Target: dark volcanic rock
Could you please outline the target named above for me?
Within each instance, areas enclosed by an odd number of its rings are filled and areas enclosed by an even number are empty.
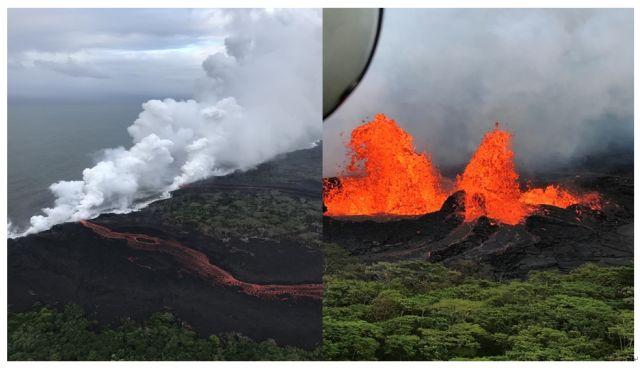
[[[379,256],[399,254],[403,256],[409,255],[413,250],[430,243],[440,240],[446,236],[464,221],[464,192],[457,192],[449,197],[443,205],[440,211],[413,218],[393,218],[381,216],[375,219],[364,219],[360,217],[341,218],[323,217],[323,233],[324,241],[339,244],[352,253],[362,255],[375,254]]]
[[[215,286],[183,271],[170,256],[150,252],[133,250],[123,241],[116,241],[102,238],[88,229],[74,223],[57,226],[49,231],[9,241],[8,269],[9,273],[8,297],[10,311],[26,311],[36,302],[57,305],[73,302],[83,306],[88,313],[94,313],[99,322],[104,324],[113,323],[122,318],[144,319],[154,312],[168,310],[185,320],[203,336],[223,332],[239,332],[250,335],[256,339],[274,338],[279,344],[292,344],[309,347],[316,346],[320,338],[321,311],[319,302],[266,300],[246,295],[235,290]]]
[[[465,223],[462,213],[464,209],[464,194],[459,192],[451,196],[439,211],[416,218],[391,220],[387,219],[365,220],[361,218],[339,219],[324,217],[324,241],[338,243],[353,254],[372,261],[413,258],[424,259],[453,266],[468,262],[481,266],[498,278],[522,278],[531,270],[546,269],[556,269],[566,271],[588,262],[616,265],[633,263],[633,174],[627,171],[626,175],[590,174],[572,177],[572,183],[586,189],[597,190],[603,197],[603,210],[595,211],[583,206],[575,205],[565,209],[545,205],[541,206],[521,224],[513,226],[504,224],[482,217],[470,223]]]
[[[101,216],[93,221],[114,231],[147,234],[165,239],[174,239],[193,249],[205,253],[213,263],[234,274],[237,278],[253,283],[276,284],[322,282],[322,252],[318,249],[300,245],[299,241],[287,240],[275,241],[271,240],[254,238],[242,239],[235,237],[220,239],[213,238],[193,230],[184,230],[157,221],[144,209],[138,212],[125,215],[108,214]]]
[[[322,333],[321,300],[304,297],[261,297],[247,294],[236,288],[217,284],[198,275],[187,264],[190,260],[158,251],[132,248],[124,239],[106,238],[77,223],[65,223],[48,231],[8,241],[8,310],[16,312],[27,310],[37,303],[58,306],[75,302],[95,316],[102,325],[117,323],[121,318],[145,319],[153,312],[170,311],[190,325],[202,336],[228,332],[239,332],[256,340],[273,339],[279,344],[313,348],[320,344]],[[167,223],[159,213],[160,207],[149,207],[137,212],[121,215],[104,215],[92,221],[115,232],[142,234],[151,237],[140,242],[149,244],[155,238],[176,242],[205,255],[210,263],[225,270],[241,281],[254,284],[277,284],[284,285],[321,284],[323,260],[319,249],[298,239],[218,238],[206,235],[197,230]],[[244,173],[202,182],[180,190],[172,198],[153,203],[163,205],[181,205],[182,200],[198,193],[239,191],[248,199],[267,189],[290,194],[293,200],[315,199],[320,204],[320,148],[297,152]]]

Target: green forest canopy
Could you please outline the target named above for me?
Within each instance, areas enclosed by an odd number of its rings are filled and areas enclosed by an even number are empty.
[[[465,275],[437,264],[414,260],[395,263],[380,262],[367,266],[344,256],[325,277],[323,358],[331,360],[633,360],[633,268],[629,266],[617,267],[603,267],[587,264],[567,274],[546,271],[532,272],[527,280],[502,282]],[[327,257],[338,261],[339,250],[329,247]]]

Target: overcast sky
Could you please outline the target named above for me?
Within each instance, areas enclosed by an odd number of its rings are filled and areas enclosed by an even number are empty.
[[[347,100],[324,124],[324,171],[327,176],[336,175],[346,158],[344,143],[352,129],[377,113],[385,113],[413,135],[418,149],[430,151],[436,163],[442,166],[458,166],[467,162],[484,134],[498,120],[513,132],[516,161],[525,167],[536,168],[558,165],[582,156],[620,148],[633,149],[633,9],[391,9],[386,11],[379,43],[371,65],[361,84]]]
[[[203,75],[201,64],[208,56],[224,48],[225,27],[230,21],[230,15],[224,11],[204,9],[9,9],[8,24],[9,98],[102,99],[109,97],[139,96],[144,97],[183,97],[192,95],[195,80]]]

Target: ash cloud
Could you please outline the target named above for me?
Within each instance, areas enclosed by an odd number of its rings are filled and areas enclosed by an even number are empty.
[[[436,163],[442,167],[459,167],[467,162],[486,131],[498,120],[514,133],[514,148],[519,168],[531,171],[543,171],[568,164],[585,156],[608,152],[633,150],[633,10],[617,9],[566,10],[562,9],[458,10],[387,10],[377,52],[370,68],[357,90],[324,124],[324,176],[334,176],[342,170],[347,155],[344,144],[353,128],[380,111],[393,118],[416,138],[416,148],[430,151]]]
[[[223,175],[236,170],[246,170],[281,153],[308,147],[321,137],[321,12],[314,10],[295,10],[289,11],[235,10],[229,12],[228,33],[225,50],[209,56],[202,64],[206,76],[197,82],[193,100],[180,101],[172,99],[150,100],[142,105],[143,110],[128,131],[132,139],[132,147],[105,149],[94,167],[85,169],[81,180],[56,182],[50,188],[56,198],[55,204],[30,219],[31,226],[21,233],[11,233],[12,237],[43,231],[56,224],[95,217],[104,212],[125,212],[141,205],[140,200],[162,197],[182,185],[210,176]]]

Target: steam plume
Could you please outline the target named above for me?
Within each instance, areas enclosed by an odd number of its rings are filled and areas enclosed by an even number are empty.
[[[184,184],[215,175],[223,175],[236,170],[246,170],[279,154],[309,146],[321,137],[320,105],[321,95],[321,16],[319,11],[311,10],[279,11],[233,10],[224,51],[211,55],[202,64],[206,77],[197,82],[193,100],[180,101],[172,99],[150,100],[142,105],[143,110],[128,131],[133,141],[131,148],[119,147],[105,150],[96,165],[84,170],[82,180],[56,182],[49,187],[56,199],[53,207],[43,209],[43,214],[31,217],[29,229],[21,233],[11,233],[12,237],[43,231],[56,224],[94,217],[103,212],[125,212],[136,207],[139,200],[160,197]]]
[[[434,162],[442,167],[461,167],[468,161],[484,134],[495,121],[501,121],[513,133],[516,163],[521,170],[548,170],[549,166],[566,165],[587,155],[596,155],[614,150],[631,151],[633,147],[633,10],[621,9],[536,9],[392,10],[386,12],[378,47],[370,68],[359,87],[324,125],[324,176],[333,176],[340,173],[347,158],[344,142],[353,128],[381,113],[385,113],[415,137],[417,149],[432,152]]]

